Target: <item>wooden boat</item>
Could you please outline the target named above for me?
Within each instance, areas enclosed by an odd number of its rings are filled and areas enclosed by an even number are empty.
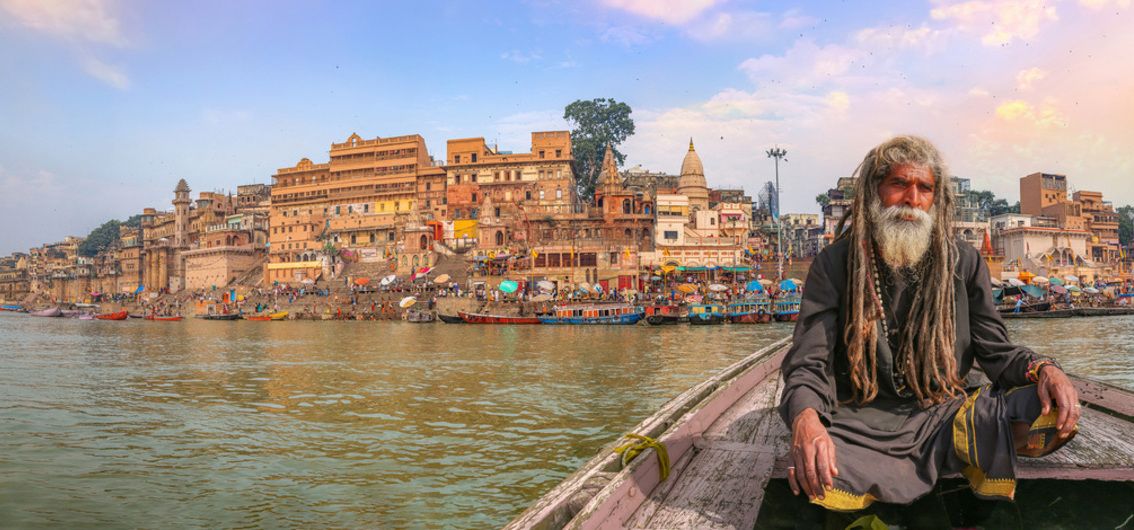
[[[254,321],[272,321],[271,316],[266,314],[261,314],[257,315],[246,315],[242,318],[245,320]]]
[[[62,309],[61,312],[61,316],[65,318],[77,318],[84,314],[84,311],[80,309]]]
[[[58,307],[53,307],[51,308],[45,309],[38,311],[29,312],[29,315],[33,316],[42,317],[61,317],[63,314],[62,310]]]
[[[679,306],[664,304],[658,304],[645,307],[645,319],[648,324],[653,325],[672,325],[688,321],[688,316],[684,314]]]
[[[114,313],[101,314],[95,315],[94,319],[103,320],[116,320],[118,321],[125,320],[129,317],[127,311],[123,310],[123,311],[114,312]]]
[[[726,321],[724,312],[724,308],[721,304],[713,303],[705,304],[694,304],[690,306],[689,321],[690,325],[717,325],[722,324]]]
[[[0,305],[0,311],[21,312],[25,310],[22,306],[18,305],[8,304],[6,305]]]
[[[551,315],[538,317],[543,324],[563,325],[635,325],[642,319],[644,312],[641,308],[633,305],[617,303],[618,304],[597,304],[593,305],[579,304],[556,306]]]
[[[1058,310],[1035,311],[1027,312],[1000,312],[1000,316],[1005,319],[1024,318],[1066,318],[1080,316],[1078,309],[1060,309]]]
[[[222,320],[227,321],[240,320],[242,316],[238,313],[227,313],[225,314],[208,314],[198,315],[198,319],[199,318],[206,320],[215,320],[219,321]]]
[[[1049,311],[1051,307],[1051,302],[1035,302],[1037,303],[1025,304],[1020,307],[1018,312],[1040,312]],[[998,308],[998,312],[1002,315],[1013,313],[1017,313],[1016,309],[1014,305],[1007,305]]]
[[[439,314],[437,316],[439,320],[445,323],[452,324],[457,324],[466,322],[459,316]]]
[[[272,312],[269,316],[272,321],[283,321],[288,319],[289,313],[288,311],[280,311],[276,312]]]
[[[772,321],[772,316],[770,300],[766,298],[755,298],[742,300],[730,303],[726,306],[725,317],[728,321],[735,324],[746,323],[766,323]]]
[[[801,298],[797,295],[792,295],[787,297],[778,299],[774,302],[773,309],[773,318],[779,322],[793,322],[797,320],[800,308]]]
[[[166,316],[148,315],[144,317],[146,320],[168,322],[174,322],[183,320],[183,316]]]
[[[670,465],[667,479],[663,480],[656,450],[646,449],[623,466],[613,448],[628,440],[615,441],[543,496],[504,528],[511,530],[527,529],[660,528],[755,528],[759,519],[776,513],[775,501],[763,504],[770,485],[778,491],[785,490],[790,436],[776,409],[783,384],[778,371],[790,339],[784,339],[758,351],[676,397],[629,432],[655,439],[667,448]],[[1084,403],[1078,436],[1054,454],[1038,459],[1020,458],[1017,476],[1024,483],[1031,481],[1063,488],[1063,494],[1098,480],[1134,484],[1134,392],[1101,383],[1072,377]],[[1041,517],[1050,516],[1050,499],[1031,509]],[[1121,507],[1118,523],[1130,510]],[[1102,507],[1086,505],[1078,508],[1096,510]],[[1016,505],[1028,500],[1018,495]]]
[[[498,315],[475,313],[459,311],[458,315],[465,323],[476,324],[508,324],[521,325],[541,324],[540,318],[533,316],[518,316]]]
[[[137,319],[144,319],[146,315],[141,313],[130,313],[129,315],[128,313],[128,318]]]

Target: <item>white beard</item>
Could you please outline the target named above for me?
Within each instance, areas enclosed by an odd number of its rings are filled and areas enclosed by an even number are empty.
[[[880,201],[874,201],[870,207],[870,214],[875,226],[874,238],[883,261],[892,269],[896,270],[912,268],[921,262],[929,247],[934,226],[934,218],[935,206],[928,212],[915,208],[897,205],[885,208],[882,207]],[[915,220],[906,219],[911,217]]]

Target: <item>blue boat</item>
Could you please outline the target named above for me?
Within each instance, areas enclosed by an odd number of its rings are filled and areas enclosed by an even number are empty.
[[[16,312],[20,312],[25,311],[23,307],[19,305],[0,305],[0,310],[7,311]]]
[[[555,307],[554,312],[549,316],[542,316],[538,318],[542,324],[574,324],[633,325],[643,318],[644,312],[642,308],[626,304],[596,304],[594,305],[568,305]]]
[[[722,324],[725,320],[725,311],[723,305],[716,303],[702,303],[690,305],[689,322],[693,325],[711,325]]]
[[[772,320],[771,302],[766,296],[759,296],[757,297],[748,298],[729,303],[726,309],[725,318],[732,323],[766,323]]]
[[[774,320],[781,322],[793,322],[797,320],[800,309],[801,297],[796,294],[792,294],[785,297],[776,299],[774,305]]]

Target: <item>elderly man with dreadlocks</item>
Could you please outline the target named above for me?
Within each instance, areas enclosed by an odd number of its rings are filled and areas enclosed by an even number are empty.
[[[779,412],[793,433],[788,481],[794,493],[805,492],[813,503],[835,511],[856,511],[876,501],[906,505],[931,491],[941,475],[961,473],[979,498],[1012,499],[1015,489],[1015,455],[1042,456],[1060,447],[1077,432],[1078,396],[1069,379],[1054,362],[1009,342],[1005,327],[993,304],[988,268],[974,248],[952,237],[953,199],[945,166],[937,149],[925,139],[902,135],[871,149],[859,167],[852,209],[839,225],[837,240],[818,255],[810,269],[792,346],[781,367],[785,383]],[[964,381],[975,360],[993,384],[967,389]]]

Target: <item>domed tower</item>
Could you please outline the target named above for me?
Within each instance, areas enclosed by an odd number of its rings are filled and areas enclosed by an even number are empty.
[[[691,210],[707,210],[709,206],[709,193],[702,163],[698,155],[695,151],[692,139],[690,139],[689,149],[683,161],[681,171],[677,193],[688,197]]]
[[[190,190],[185,179],[181,178],[175,190],[175,197],[172,203],[175,208],[175,220],[174,247],[184,247],[188,245],[188,230],[189,220]]]

